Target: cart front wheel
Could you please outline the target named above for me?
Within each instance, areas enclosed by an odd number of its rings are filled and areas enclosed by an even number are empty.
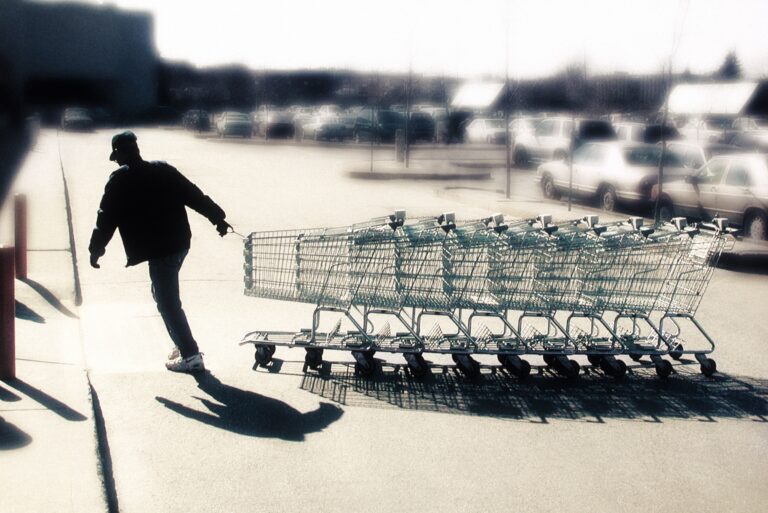
[[[643,355],[642,354],[634,353],[630,353],[630,357],[633,361],[638,362],[642,359]]]
[[[680,360],[682,358],[683,354],[684,348],[682,344],[678,343],[674,348],[675,349],[670,350],[669,353],[670,357],[676,360]]]
[[[712,359],[708,358],[702,362],[700,367],[701,373],[710,378],[717,370],[716,362]]]
[[[600,355],[591,355],[591,354],[587,356],[587,358],[591,365],[599,366],[603,360]]]
[[[655,367],[657,375],[662,378],[667,378],[671,374],[673,369],[672,365],[669,361],[665,360],[660,360],[656,363]]]
[[[269,347],[264,345],[256,346],[255,357],[256,362],[260,365],[265,366],[272,360],[272,353],[269,348]]]
[[[305,362],[310,369],[315,370],[322,364],[323,350],[322,348],[319,349],[313,348],[306,349]]]

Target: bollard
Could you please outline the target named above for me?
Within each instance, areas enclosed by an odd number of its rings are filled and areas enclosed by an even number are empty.
[[[14,228],[15,242],[15,267],[16,279],[27,279],[27,202],[25,194],[14,194]]]
[[[0,379],[15,379],[15,316],[14,247],[6,247],[0,246]]]

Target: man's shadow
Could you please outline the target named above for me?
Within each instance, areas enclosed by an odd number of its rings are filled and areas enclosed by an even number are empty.
[[[284,402],[252,392],[243,390],[225,384],[207,371],[194,376],[199,388],[215,401],[200,397],[196,397],[210,412],[205,412],[190,408],[165,398],[157,397],[155,399],[169,409],[188,418],[222,429],[247,436],[270,437],[291,441],[303,441],[306,434],[321,431],[344,415],[343,410],[333,404],[322,402],[317,409],[303,414]]]

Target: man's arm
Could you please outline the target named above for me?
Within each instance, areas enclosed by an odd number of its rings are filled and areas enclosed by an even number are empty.
[[[231,228],[229,224],[225,222],[226,215],[223,209],[218,205],[208,196],[203,193],[199,188],[176,169],[170,166],[183,195],[185,205],[188,206],[208,219],[212,224],[216,225],[218,231],[221,236],[226,235],[228,229]]]
[[[102,197],[97,215],[96,226],[92,233],[89,245],[90,263],[95,269],[100,267],[97,262],[100,257],[104,255],[106,247],[112,237],[117,226],[117,219],[116,214],[117,206],[116,201],[115,178],[112,174],[105,187],[105,191]]]

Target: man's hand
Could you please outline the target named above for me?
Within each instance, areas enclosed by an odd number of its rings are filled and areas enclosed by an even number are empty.
[[[99,256],[91,252],[90,257],[90,265],[94,268],[98,269],[101,267],[98,263]]]
[[[216,228],[220,236],[223,237],[232,229],[231,225],[229,225],[226,221],[222,220],[216,224]]]

